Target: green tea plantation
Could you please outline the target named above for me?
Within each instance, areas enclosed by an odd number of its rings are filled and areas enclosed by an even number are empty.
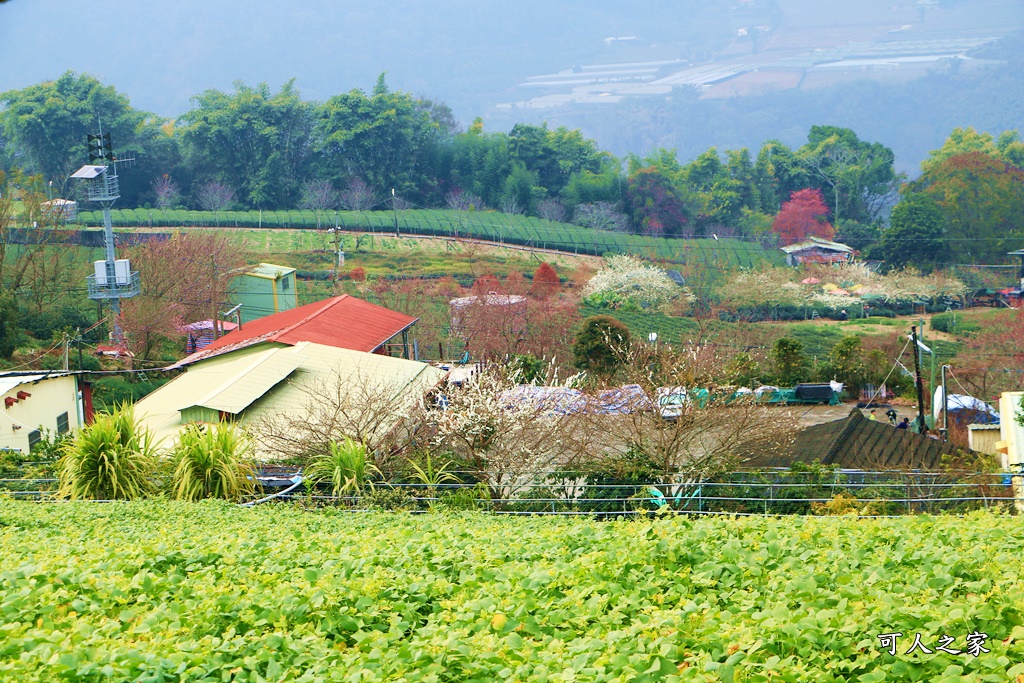
[[[347,513],[276,505],[249,509],[222,503],[45,504],[0,500],[0,680],[21,682],[318,681],[795,681],[1024,681],[1024,520],[981,512],[964,517],[906,517],[890,519],[673,517],[600,522],[584,518],[519,518],[468,514]]]

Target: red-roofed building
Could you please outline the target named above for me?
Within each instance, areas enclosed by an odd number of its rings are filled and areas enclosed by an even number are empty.
[[[176,368],[261,343],[278,343],[292,346],[301,342],[309,342],[339,348],[389,355],[392,348],[400,347],[400,357],[409,358],[408,331],[419,319],[346,295],[342,295],[261,318],[245,324],[239,329],[221,337],[206,347],[170,367]]]

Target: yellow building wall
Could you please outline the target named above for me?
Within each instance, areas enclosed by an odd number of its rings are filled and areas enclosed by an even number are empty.
[[[1024,447],[1024,428],[1017,423],[1017,418],[1021,413],[1020,402],[1024,392],[1003,392],[1000,397],[999,407],[1000,417],[1000,441],[998,445],[1000,449],[1005,448],[1004,467],[1013,470],[1019,470],[1021,465],[1024,461],[1022,447]]]
[[[969,429],[968,435],[969,439],[969,448],[980,453],[997,454],[997,444],[1001,439],[1001,429]]]
[[[3,395],[0,405],[0,449],[13,449],[28,453],[29,449],[29,433],[38,429],[44,433],[56,434],[57,428],[57,417],[67,411],[69,432],[80,426],[78,411],[77,390],[77,382],[74,376],[48,378],[32,383],[21,384]],[[6,398],[15,397],[19,391],[27,392],[30,396],[19,401],[10,407],[6,407]]]

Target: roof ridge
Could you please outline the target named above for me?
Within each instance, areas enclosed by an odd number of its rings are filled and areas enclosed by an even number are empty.
[[[277,330],[271,333],[270,341],[277,341],[278,336],[282,336],[307,323],[311,320],[321,315],[334,306],[349,297],[346,293],[338,296],[327,299],[327,304],[318,308],[318,309],[290,326]]]

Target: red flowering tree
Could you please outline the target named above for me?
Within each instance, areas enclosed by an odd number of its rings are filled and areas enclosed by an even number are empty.
[[[561,284],[559,276],[553,267],[549,264],[545,262],[539,265],[533,274],[531,292],[535,296],[543,298],[557,292],[560,288]]]
[[[794,244],[813,236],[831,240],[836,232],[827,219],[829,211],[819,190],[815,189],[803,189],[792,193],[789,201],[783,203],[779,212],[775,218],[772,227],[773,232],[778,235],[783,246]]]

